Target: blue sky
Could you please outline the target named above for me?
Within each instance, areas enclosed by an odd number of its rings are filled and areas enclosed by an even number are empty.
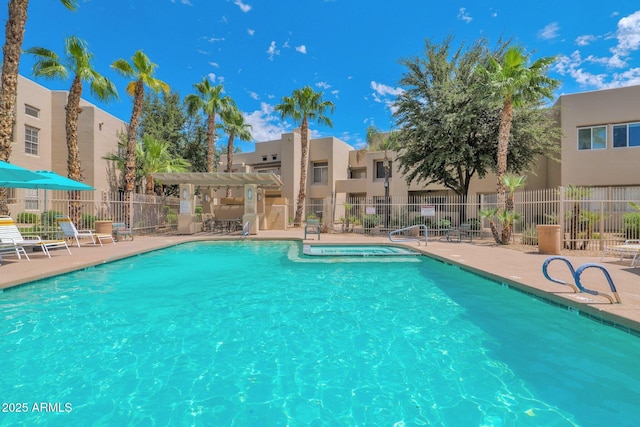
[[[278,139],[281,133],[290,131],[296,124],[281,120],[272,108],[295,89],[310,85],[335,104],[332,128],[310,124],[315,136],[335,136],[356,147],[362,146],[369,124],[386,131],[393,127],[390,103],[401,90],[398,83],[405,69],[398,63],[401,58],[421,56],[426,37],[438,43],[448,36],[454,36],[454,47],[487,36],[492,46],[502,36],[525,48],[536,59],[542,56],[558,56],[549,75],[563,82],[555,95],[640,84],[640,4],[634,0],[595,1],[591,0],[469,1],[393,0],[79,0],[79,10],[70,13],[56,0],[30,0],[24,48],[39,46],[61,53],[64,37],[75,35],[87,41],[95,57],[94,66],[117,84],[121,100],[105,104],[94,100],[86,89],[83,97],[119,118],[128,122],[133,104],[124,90],[127,81],[116,75],[109,66],[116,58],[128,59],[140,48],[158,65],[156,76],[166,82],[183,97],[193,92],[193,84],[206,76],[216,83],[221,83],[252,125],[255,142]],[[21,74],[53,90],[68,90],[70,82],[35,79],[31,76],[32,59],[24,56],[21,63]],[[239,144],[244,151],[253,151],[253,144]],[[5,21],[8,13],[4,7],[0,16]]]

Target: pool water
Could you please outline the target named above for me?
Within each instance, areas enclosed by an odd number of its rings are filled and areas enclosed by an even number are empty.
[[[311,245],[305,244],[303,248],[303,254],[313,256],[386,256],[416,256],[421,254],[406,248],[386,245]]]
[[[42,281],[0,294],[2,374],[0,378],[3,405],[0,424],[55,425],[344,426],[634,426],[640,415],[640,339],[423,256],[419,262],[399,263],[362,262],[304,263],[289,258],[303,250],[299,242],[240,242],[186,244]],[[28,410],[15,413],[22,402]]]

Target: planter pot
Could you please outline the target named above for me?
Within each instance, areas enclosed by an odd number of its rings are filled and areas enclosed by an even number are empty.
[[[99,234],[107,234],[111,235],[113,231],[113,222],[110,220],[97,220],[99,221],[95,221],[95,232]]]

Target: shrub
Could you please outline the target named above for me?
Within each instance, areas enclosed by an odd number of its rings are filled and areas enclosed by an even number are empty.
[[[97,218],[95,215],[86,214],[82,214],[81,217],[81,224],[80,228],[93,230],[95,225],[95,222]]]
[[[203,207],[201,206],[196,206],[195,209],[195,214],[202,214],[203,212]]]
[[[22,212],[17,215],[17,222],[21,223],[30,224],[36,224],[38,220],[38,214],[30,212]]]
[[[467,222],[470,226],[471,230],[475,230],[476,231],[481,229],[481,226],[482,224],[480,220],[476,218],[469,218]]]
[[[373,214],[365,214],[363,217],[363,224],[364,228],[371,228],[375,227],[381,223],[381,215]]]
[[[640,239],[640,212],[634,212],[623,215],[623,233],[626,239]]]
[[[56,217],[63,216],[62,212],[56,211],[46,211],[41,214],[41,223],[44,225],[50,226],[57,225],[56,221]]]
[[[450,228],[451,226],[451,220],[446,218],[443,218],[438,221],[437,226],[439,228],[444,228],[442,229]]]

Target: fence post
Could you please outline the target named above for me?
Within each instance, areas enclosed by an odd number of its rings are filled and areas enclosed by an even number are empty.
[[[565,247],[565,188],[559,185],[558,190],[559,196],[558,219],[558,223],[560,227],[561,247]]]

